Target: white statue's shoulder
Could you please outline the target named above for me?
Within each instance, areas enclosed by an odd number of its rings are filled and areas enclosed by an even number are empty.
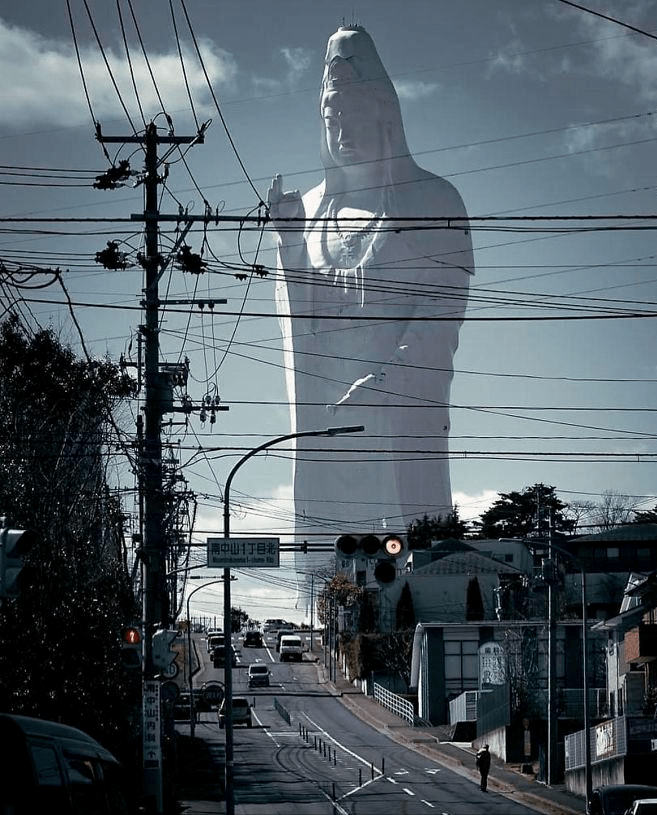
[[[449,181],[417,166],[417,175],[414,183],[401,184],[399,192],[404,201],[403,207],[408,212],[414,212],[445,217],[463,218],[467,216],[465,205],[459,192]]]

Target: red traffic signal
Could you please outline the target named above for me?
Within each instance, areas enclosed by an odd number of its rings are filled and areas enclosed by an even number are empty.
[[[338,537],[335,542],[336,554],[346,557],[353,557],[360,553],[370,558],[381,556],[394,557],[400,556],[406,549],[405,538],[400,535],[392,534],[384,536],[378,536],[374,534],[360,535],[345,534]]]
[[[398,557],[405,550],[405,542],[400,536],[394,535],[390,535],[383,538],[382,549],[389,557]]]

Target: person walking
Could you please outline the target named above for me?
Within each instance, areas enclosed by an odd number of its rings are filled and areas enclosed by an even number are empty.
[[[487,789],[487,779],[490,768],[491,759],[491,755],[489,751],[489,745],[487,744],[476,753],[476,765],[481,777],[480,789],[485,792]]]

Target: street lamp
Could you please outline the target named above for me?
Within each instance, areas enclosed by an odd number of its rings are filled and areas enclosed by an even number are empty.
[[[234,815],[234,751],[232,689],[232,640],[230,582],[230,567],[225,567],[223,576],[224,592],[225,664],[225,731],[226,735],[225,754],[225,815]],[[258,453],[273,446],[289,440],[307,437],[333,436],[361,432],[365,429],[363,425],[330,428],[322,430],[297,432],[280,436],[270,440],[253,449],[240,458],[228,474],[224,488],[223,539],[230,539],[230,488],[234,477],[243,464]]]
[[[191,620],[190,615],[190,602],[191,598],[195,593],[208,586],[223,582],[223,578],[219,578],[208,582],[201,585],[192,590],[187,597],[186,603],[187,621],[188,681],[188,685],[190,697],[190,733],[192,740],[195,736],[195,711],[193,691],[192,662]]]

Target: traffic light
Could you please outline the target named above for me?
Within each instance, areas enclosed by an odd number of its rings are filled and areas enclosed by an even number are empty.
[[[142,637],[139,627],[125,627],[121,634],[121,662],[124,668],[132,670],[141,668],[142,662]]]
[[[346,534],[338,537],[335,542],[336,557],[341,561],[342,568],[349,567],[351,561],[365,561],[365,566],[371,568],[373,578],[380,584],[385,585],[394,581],[397,575],[396,559],[403,555],[406,550],[406,541],[404,536],[393,534],[378,536],[374,534],[358,535]]]
[[[152,635],[152,655],[153,665],[157,670],[158,673],[168,678],[174,678],[178,672],[178,667],[176,663],[177,652],[173,648],[173,643],[178,635],[178,630],[159,629]]]
[[[21,530],[6,528],[1,528],[0,533],[0,596],[4,597],[11,596],[17,596],[29,578],[32,570],[25,566],[24,557],[38,542],[38,536],[33,530]]]

